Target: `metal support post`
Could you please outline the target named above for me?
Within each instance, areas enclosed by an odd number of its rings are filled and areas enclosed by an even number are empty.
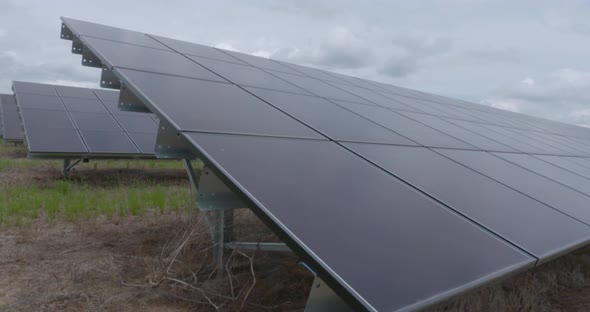
[[[63,170],[63,174],[65,179],[69,178],[69,175],[70,159],[64,159]]]
[[[88,160],[86,159],[78,159],[73,163],[72,164],[70,159],[64,159],[64,160],[63,170],[64,178],[69,178],[71,169],[74,167],[83,160],[85,161],[83,162],[88,162]]]
[[[230,190],[225,185],[209,168],[205,167],[202,169],[200,178],[197,179],[194,169],[189,159],[184,159],[184,164],[190,181],[197,198],[196,203],[199,210],[203,212],[208,225],[213,244],[213,248],[212,252],[216,268],[218,269],[218,276],[223,275],[225,244],[233,240],[234,236],[233,229],[234,216],[233,209],[242,208],[246,207],[238,197]]]

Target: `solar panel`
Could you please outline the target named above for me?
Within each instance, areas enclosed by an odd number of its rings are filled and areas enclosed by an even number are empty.
[[[371,311],[404,311],[422,308],[452,296],[549,260],[590,242],[590,215],[585,209],[590,199],[590,130],[435,95],[312,68],[64,18],[61,37],[82,42],[87,58],[99,63],[115,85],[122,85],[161,120],[155,151],[162,157],[175,147],[189,157],[199,157],[205,164],[343,299],[356,309]],[[112,112],[116,98],[104,103]]]
[[[141,157],[154,157],[154,151],[158,125],[152,118],[153,114],[123,112],[108,109],[106,103],[118,99],[118,92],[75,87],[71,87],[21,82],[16,81],[13,85],[16,99],[15,107],[19,107],[28,150],[30,157],[57,158],[71,157],[82,158],[101,157],[118,158]]]
[[[408,309],[424,299],[424,294],[441,297],[444,291],[458,291],[464,285],[477,279],[490,280],[505,270],[518,269],[531,265],[534,259],[508,245],[398,180],[332,142],[325,141],[195,133],[186,133],[187,138],[200,150],[216,161],[219,167],[243,190],[247,190],[267,218],[274,220],[272,228],[290,233],[285,239],[297,246],[306,261],[321,263],[326,273],[342,287],[348,286],[350,294],[372,311],[395,311],[404,307]]]
[[[190,131],[221,132],[239,134],[249,134],[283,136],[322,139],[322,137],[312,130],[235,85],[181,77],[161,75],[147,72],[124,69],[117,69],[118,73],[137,83],[137,87],[146,91],[145,95],[162,104],[160,108],[179,129]],[[196,99],[198,106],[186,99]]]
[[[529,172],[522,172],[517,168],[510,168],[499,159],[499,164],[494,166],[493,160],[494,156],[483,152],[450,150],[437,150],[440,154],[429,149],[421,147],[409,147],[368,144],[346,144],[350,149],[419,189],[422,190],[466,216],[510,241],[542,260],[552,258],[553,254],[572,248],[571,242],[581,243],[587,242],[590,237],[588,226],[524,194],[504,183],[510,181],[497,181],[492,179],[496,176],[487,171],[481,174],[446,157],[450,153],[473,154],[473,159],[481,159],[481,163],[491,163],[499,176],[505,176],[508,172],[500,172],[500,169],[512,170],[514,176],[508,176],[516,181],[524,181],[513,177]],[[543,183],[544,177],[530,177],[525,180],[531,184],[531,188],[536,187],[535,183]],[[560,228],[558,232],[546,231],[547,228]]]
[[[6,94],[0,94],[0,107],[2,112],[1,116],[2,120],[3,134],[3,139],[5,143],[19,143],[23,141],[24,137],[23,130],[21,125],[21,121],[19,115],[18,110],[14,96]]]

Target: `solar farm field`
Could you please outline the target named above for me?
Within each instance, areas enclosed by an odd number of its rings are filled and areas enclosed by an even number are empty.
[[[26,149],[21,145],[0,143],[0,311],[135,311],[139,308],[146,311],[216,310],[225,311],[259,311],[261,306],[295,311],[304,306],[312,276],[290,255],[280,255],[261,252],[231,254],[226,268],[230,275],[220,280],[213,278],[207,266],[211,261],[208,251],[210,243],[206,226],[194,208],[194,198],[181,162],[154,160],[101,160],[79,165],[72,171],[70,179],[63,179],[62,161],[26,159]],[[244,213],[235,221],[245,228],[258,230],[240,234],[259,240],[275,238],[252,215]]]
[[[228,260],[227,271],[231,273],[222,279],[212,278],[208,273],[210,240],[205,225],[193,207],[193,196],[181,162],[175,161],[139,160],[95,161],[77,166],[69,179],[62,178],[61,161],[26,159],[25,148],[10,144],[0,144],[0,311],[80,311],[84,310],[135,311],[139,308],[146,311],[303,311],[313,276],[297,263],[297,258],[289,254],[262,252],[235,252]],[[430,311],[476,310],[481,311],[538,311],[585,310],[590,304],[588,297],[590,257],[587,250],[581,250],[505,281],[440,305]],[[237,233],[252,240],[277,240],[252,214],[244,212],[237,215],[236,223],[243,232]]]

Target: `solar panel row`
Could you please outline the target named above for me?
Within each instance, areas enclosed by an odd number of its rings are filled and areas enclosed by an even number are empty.
[[[19,143],[23,141],[24,137],[23,131],[15,99],[13,95],[5,94],[0,94],[0,106],[2,122],[3,134],[3,139],[5,143],[13,142],[14,143]]]
[[[195,154],[204,161],[337,292],[355,307],[373,311],[402,311],[423,307],[495,279],[545,261],[588,243],[590,239],[590,215],[586,204],[590,199],[590,130],[495,109],[484,106],[316,69],[85,22],[63,18],[62,38],[81,40],[88,59],[110,71],[155,114],[172,125],[192,146]]]
[[[118,92],[23,82],[16,81],[13,86],[24,128],[27,146],[30,156],[51,156],[62,157],[66,155],[91,155],[95,157],[153,157],[158,125],[153,114],[132,113],[119,111],[117,107]]]

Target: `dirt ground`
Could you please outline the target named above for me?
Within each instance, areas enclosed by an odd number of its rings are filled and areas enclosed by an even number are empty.
[[[29,226],[3,226],[0,231],[0,311],[303,311],[313,277],[298,264],[295,256],[288,254],[258,252],[245,254],[236,253],[227,255],[228,263],[223,277],[217,278],[208,263],[212,263],[208,253],[210,246],[205,227],[199,216],[184,211],[160,215],[132,216],[49,223],[42,219]],[[442,304],[429,310],[433,312],[452,311],[538,311],[544,312],[571,311],[590,311],[590,249],[584,249],[498,283]],[[249,212],[240,212],[237,235],[250,239],[273,241],[273,236]],[[263,229],[252,233],[251,228]]]
[[[204,226],[189,221],[183,212],[166,215],[87,220],[72,223],[56,222],[51,224],[41,221],[26,227],[4,227],[0,232],[0,311],[216,311],[216,307],[223,311],[301,311],[313,277],[297,264],[296,257],[286,254],[266,254],[258,251],[252,263],[243,255],[232,255],[225,276],[221,278],[210,276],[213,272],[202,263],[209,263],[207,256],[208,241],[204,239]],[[196,224],[202,231],[193,236],[172,264],[166,261],[170,254],[167,245],[176,246],[187,224]],[[169,264],[171,268],[168,273],[164,272]],[[203,235],[202,241],[198,236]]]

